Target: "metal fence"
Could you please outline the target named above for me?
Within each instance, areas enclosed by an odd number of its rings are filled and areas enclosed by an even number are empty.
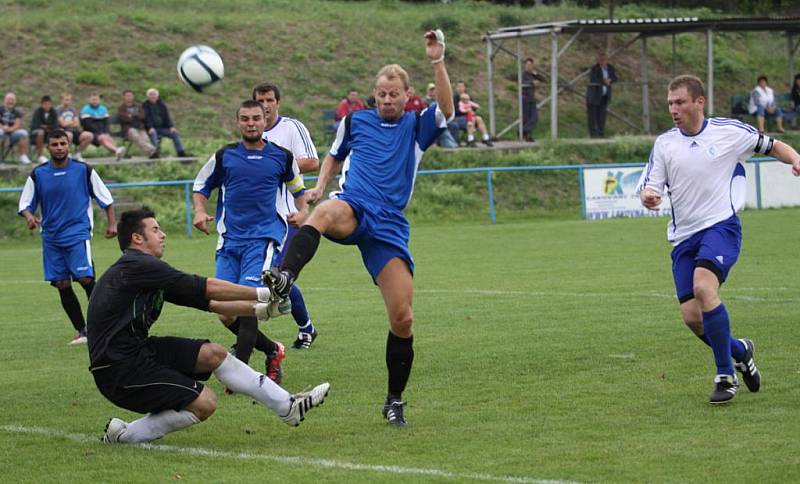
[[[490,223],[496,223],[496,219],[493,178],[495,172],[510,172],[576,170],[580,191],[582,215],[585,219],[585,201],[584,170],[589,169],[631,167],[643,167],[647,163],[631,163],[595,164],[565,165],[527,166],[460,168],[418,171],[418,175],[442,175],[453,174],[486,173],[488,206]],[[187,236],[192,238],[192,186],[195,180],[175,180],[173,181],[152,181],[121,183],[111,183],[107,185],[109,189],[118,189],[138,187],[183,186],[184,192],[185,220]],[[757,209],[761,207],[760,162],[775,161],[777,159],[770,157],[749,158],[746,162],[755,164]],[[0,187],[0,193],[22,192],[22,187]],[[317,180],[316,176],[307,176],[305,180]]]

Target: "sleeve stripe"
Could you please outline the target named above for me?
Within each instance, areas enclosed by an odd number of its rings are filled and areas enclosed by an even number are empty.
[[[18,213],[22,213],[25,209],[32,213],[35,211],[35,207],[32,206],[32,201],[33,203],[35,192],[35,183],[30,175],[27,179],[21,195],[18,206]]]
[[[205,165],[201,169],[198,173],[195,179],[193,187],[193,192],[204,192],[207,188],[207,183],[213,174],[216,164],[216,153],[211,155],[211,156]]]
[[[309,158],[318,159],[317,151],[313,142],[310,138],[310,136],[306,128],[298,121],[294,119],[288,118],[294,124],[297,129],[299,133],[306,150],[307,154]]]
[[[92,170],[91,177],[91,188],[94,194],[94,196],[101,208],[105,208],[114,203],[113,198],[109,190],[100,178],[96,171]]]
[[[286,184],[290,192],[294,194],[301,191],[305,189],[305,187],[302,179],[300,176],[296,176],[286,183]]]

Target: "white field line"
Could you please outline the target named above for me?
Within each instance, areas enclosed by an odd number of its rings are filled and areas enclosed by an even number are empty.
[[[247,460],[266,460],[295,466],[327,468],[350,471],[360,471],[393,475],[408,475],[461,480],[531,484],[567,484],[575,481],[547,480],[521,476],[500,476],[478,473],[460,473],[436,469],[407,467],[388,465],[378,465],[362,464],[330,459],[313,458],[297,456],[284,456],[244,452],[234,452],[194,447],[183,447],[160,444],[137,444],[131,445],[145,450],[170,453],[174,453],[196,457],[208,457],[224,459]],[[4,433],[41,435],[48,437],[56,437],[80,443],[96,443],[100,446],[98,437],[81,434],[69,433],[54,429],[35,427],[28,427],[17,425],[2,425],[0,429]]]

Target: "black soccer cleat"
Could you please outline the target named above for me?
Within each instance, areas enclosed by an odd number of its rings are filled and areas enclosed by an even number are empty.
[[[715,389],[710,395],[709,400],[711,404],[722,404],[727,403],[732,400],[738,391],[739,383],[735,376],[727,375],[717,375],[715,378]]]
[[[276,268],[273,268],[262,273],[262,283],[269,288],[273,300],[286,300],[294,282],[294,278],[290,274],[285,271],[281,271]]]
[[[761,378],[760,373],[755,364],[754,359],[754,344],[750,339],[744,338],[740,340],[744,345],[746,349],[746,355],[742,362],[735,363],[735,367],[742,374],[742,378],[746,386],[750,392],[758,392],[761,384]]]
[[[408,424],[404,416],[404,402],[396,398],[388,398],[383,406],[382,414],[390,424],[396,427],[404,427]]]
[[[292,348],[297,349],[309,349],[312,344],[318,336],[318,332],[315,328],[311,333],[300,331],[298,333],[297,339],[293,342]]]

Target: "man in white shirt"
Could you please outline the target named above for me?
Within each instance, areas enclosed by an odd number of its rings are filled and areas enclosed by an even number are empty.
[[[717,368],[714,391],[710,395],[710,403],[726,403],[734,397],[738,388],[734,365],[742,374],[743,380],[752,393],[760,389],[760,375],[753,359],[754,345],[749,339],[732,338],[728,314],[720,299],[719,289],[738,257],[741,244],[741,225],[736,214],[743,208],[745,199],[744,162],[752,153],[770,155],[792,166],[793,175],[800,176],[800,156],[791,146],[760,133],[750,126],[732,118],[704,118],[704,85],[697,77],[684,75],[671,80],[668,91],[668,105],[675,127],[657,138],[638,188],[642,204],[649,209],[656,209],[660,204],[665,186],[672,202],[673,217],[668,226],[668,239],[672,245],[673,276],[684,322],[698,337],[712,348]]]
[[[319,170],[319,161],[315,146],[305,126],[299,120],[279,114],[281,94],[279,88],[275,84],[263,83],[253,89],[252,97],[265,108],[267,127],[263,135],[263,139],[274,143],[290,151],[298,165],[301,174]],[[299,329],[297,337],[292,346],[296,349],[308,349],[317,337],[318,333],[309,315],[302,292],[297,286],[293,286],[289,295],[292,307],[292,315]],[[279,215],[286,221],[289,214],[298,212],[293,198],[284,184],[278,191],[276,203]],[[287,234],[275,265],[282,261],[285,250],[298,228],[287,223]]]

